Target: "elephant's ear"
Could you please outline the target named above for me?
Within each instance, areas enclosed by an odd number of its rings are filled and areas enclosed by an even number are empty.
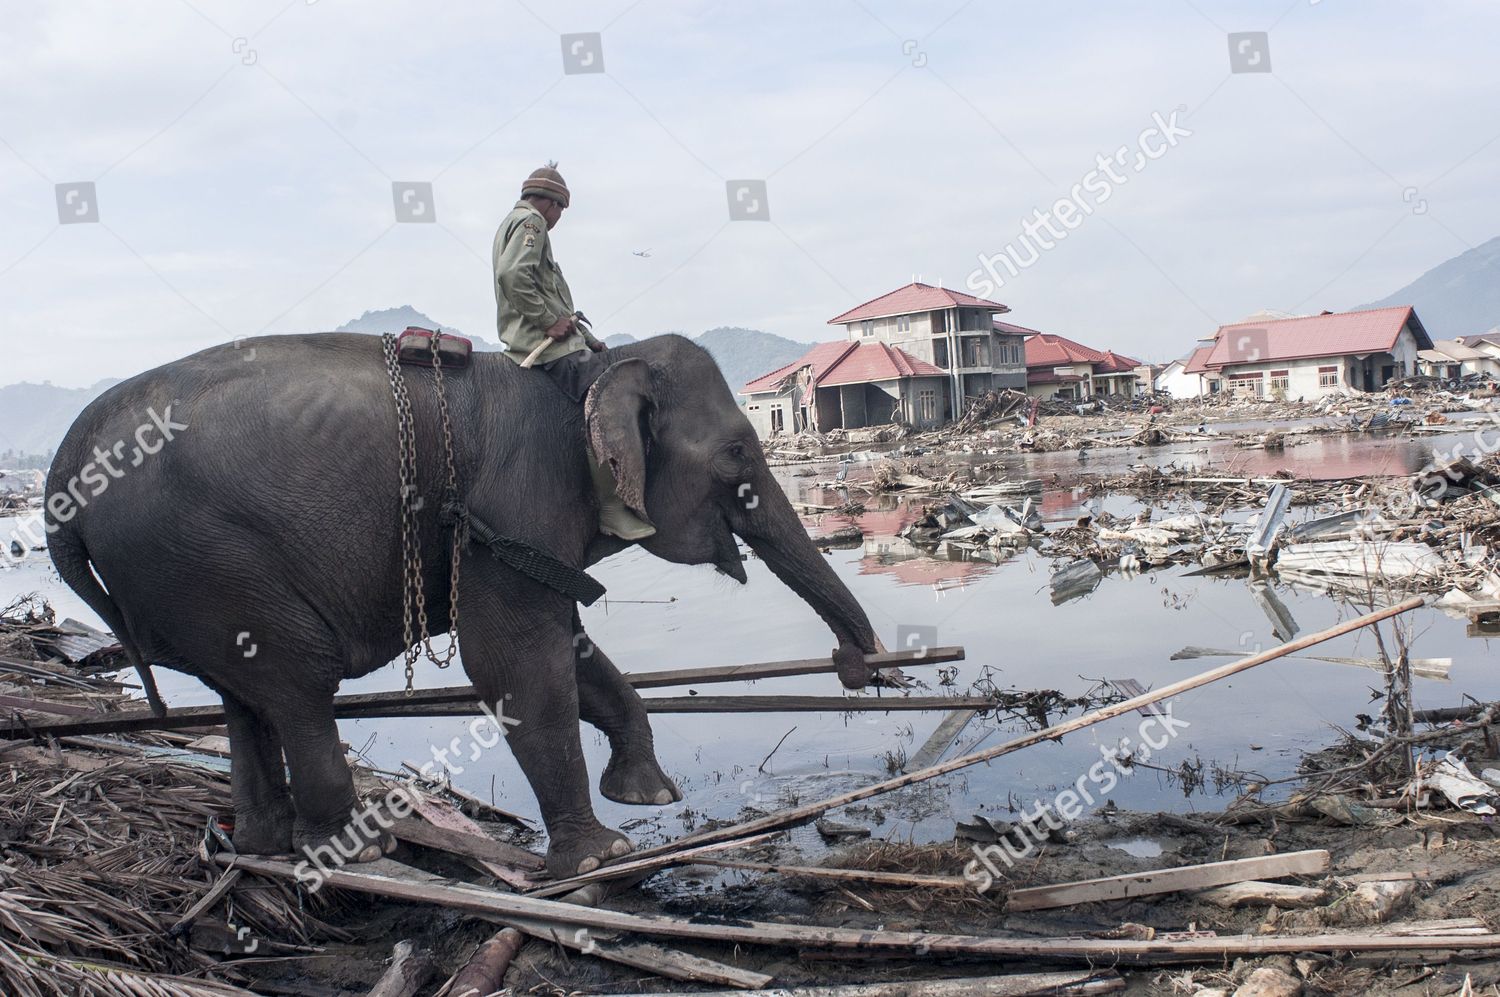
[[[610,365],[588,391],[585,404],[585,415],[588,437],[596,460],[613,475],[618,496],[633,513],[649,522],[645,508],[646,425],[653,400],[648,363],[639,358],[630,358]]]

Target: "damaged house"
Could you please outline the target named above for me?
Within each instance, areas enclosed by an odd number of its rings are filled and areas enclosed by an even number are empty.
[[[898,422],[921,428],[943,424],[989,389],[1023,388],[1026,377],[1023,336],[994,326],[994,316],[1010,311],[1003,304],[916,281],[858,306],[830,320],[829,324],[845,326],[846,339],[814,345],[804,356],[743,386],[746,412],[760,437],[811,430],[852,429]]]
[[[1023,336],[1026,367],[1025,391],[1032,396],[1048,399],[1083,399],[1099,395],[1133,398],[1143,385],[1151,382],[1151,370],[1139,360],[1107,350],[1097,350],[1067,338],[997,321],[996,328]]]
[[[1221,327],[1215,335],[1212,348],[1202,360],[1203,383],[1210,392],[1216,380],[1226,392],[1251,397],[1309,399],[1353,391],[1371,392],[1381,390],[1391,381],[1416,373],[1420,351],[1433,349],[1433,342],[1411,306],[1398,306],[1368,310],[1243,322]]]

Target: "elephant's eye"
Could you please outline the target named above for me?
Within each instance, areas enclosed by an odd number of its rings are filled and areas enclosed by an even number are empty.
[[[726,445],[719,450],[714,462],[716,471],[721,478],[727,481],[739,480],[750,467],[751,460],[749,450],[743,442],[736,441]]]

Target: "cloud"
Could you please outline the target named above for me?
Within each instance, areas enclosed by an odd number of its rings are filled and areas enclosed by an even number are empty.
[[[74,385],[125,374],[237,335],[332,328],[369,308],[409,303],[456,327],[491,336],[490,239],[527,171],[556,158],[577,196],[555,239],[580,306],[609,333],[749,325],[801,340],[831,337],[826,318],[920,274],[959,287],[979,254],[1004,247],[1030,212],[1067,194],[1101,154],[1133,140],[1153,114],[1185,105],[1193,137],[1134,177],[1085,225],[997,293],[1019,321],[1136,355],[1174,357],[1216,325],[1263,307],[1345,307],[1382,296],[1435,264],[1500,232],[1500,213],[1487,187],[1500,153],[1477,109],[1496,105],[1500,71],[1487,48],[1500,16],[1486,4],[1319,3],[1251,14],[1225,0],[1123,9],[1073,3],[1030,9],[972,3],[938,11],[902,3],[725,5],[699,0],[543,4],[213,1],[85,3],[14,8],[0,27],[0,87],[25,97],[0,107],[0,323],[12,376]],[[57,226],[52,182],[95,179],[103,224]],[[1229,74],[1225,31],[1269,30],[1274,74]],[[439,225],[394,225],[391,181],[433,181]],[[726,179],[767,179],[772,224],[727,221]],[[563,75],[559,31],[602,31],[605,74]],[[1417,218],[1401,195],[1417,186],[1431,211]]]

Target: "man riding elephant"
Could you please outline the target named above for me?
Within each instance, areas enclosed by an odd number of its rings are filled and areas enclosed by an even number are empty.
[[[570,191],[553,162],[532,172],[523,184],[520,199],[498,228],[492,250],[499,336],[507,349],[505,355],[522,366],[535,366],[553,378],[563,392],[580,403],[588,385],[579,374],[578,357],[606,350],[575,310],[570,289],[553,256],[549,235],[570,203]],[[613,476],[590,455],[592,480],[600,502],[600,532],[633,542],[654,535],[655,527],[631,513],[615,492]]]

